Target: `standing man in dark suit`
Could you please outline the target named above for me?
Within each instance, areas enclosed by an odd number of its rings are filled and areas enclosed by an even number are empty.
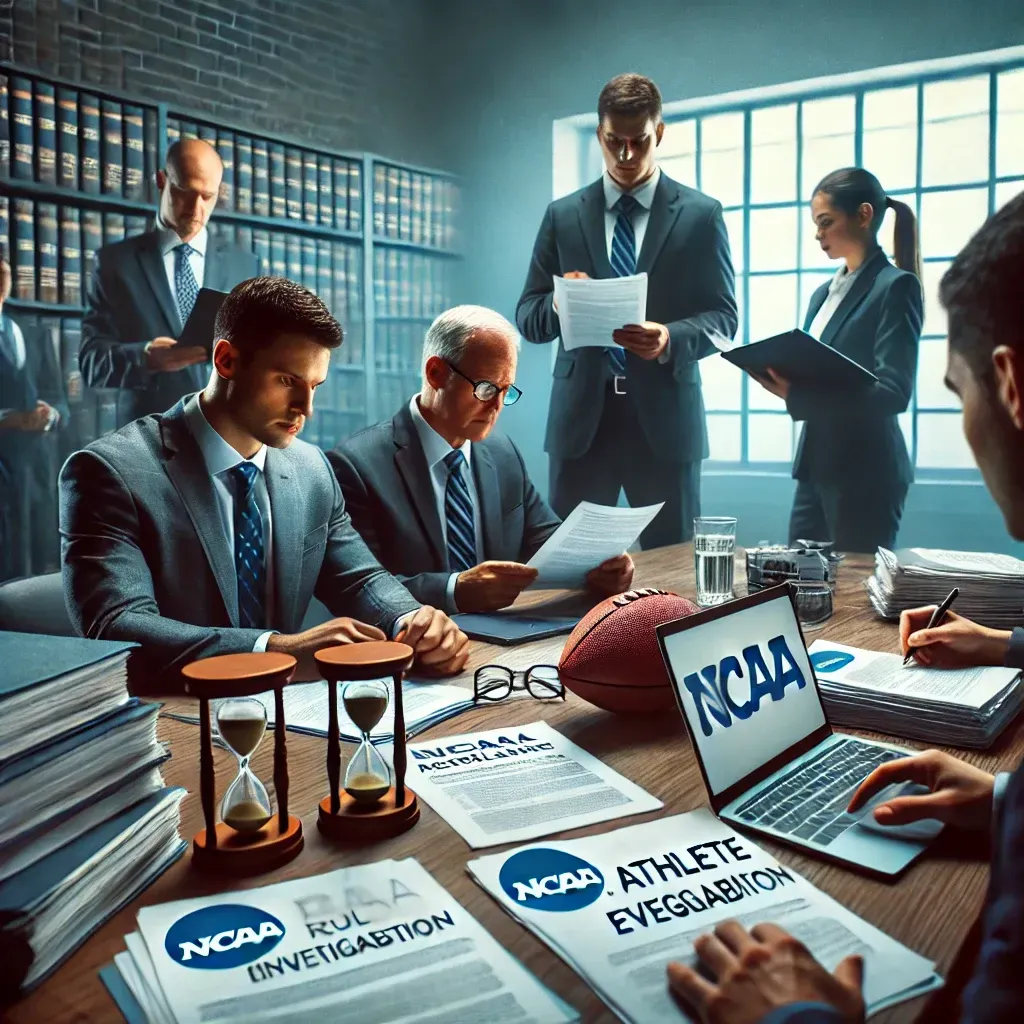
[[[181,400],[168,412],[141,418],[70,456],[60,475],[64,596],[74,627],[85,637],[134,641],[142,646],[129,669],[137,688],[180,685],[180,669],[195,659],[218,654],[266,650],[293,654],[298,660],[297,679],[320,678],[312,656],[322,646],[399,636],[414,649],[420,669],[439,674],[459,672],[468,657],[468,640],[443,612],[422,605],[377,562],[353,528],[337,483],[321,450],[296,438],[313,408],[313,393],[327,376],[331,351],[342,343],[342,330],[321,300],[300,285],[282,278],[261,277],[241,283],[226,298],[217,317],[213,369],[205,391]],[[337,618],[305,631],[300,626],[314,593]]]
[[[665,506],[640,538],[645,549],[691,539],[693,518],[700,515],[700,465],[709,453],[697,360],[716,351],[708,339],[708,330],[732,337],[738,325],[732,261],[720,203],[671,179],[656,166],[656,150],[664,133],[660,93],[650,78],[626,73],[607,82],[598,99],[598,136],[606,169],[601,179],[549,205],[540,228],[515,319],[526,340],[545,344],[560,335],[558,313],[553,301],[553,277],[602,278],[648,273],[647,321],[615,330],[612,340],[622,348],[566,350],[559,341],[545,445],[550,457],[551,506],[563,519],[582,499],[614,506],[621,486],[633,506],[664,502]]]
[[[1022,193],[990,218],[966,246],[942,280],[939,296],[948,313],[948,357],[946,384],[961,400],[964,432],[986,484],[1015,539],[1024,540],[1024,322],[1020,315],[1020,282],[1024,261],[1024,197]],[[1019,1024],[1024,996],[1024,765],[995,777],[944,752],[933,750],[884,764],[866,777],[849,804],[851,813],[892,784],[914,781],[931,792],[886,800],[871,812],[880,824],[896,826],[928,818],[991,834],[992,866],[979,956],[962,998],[962,1024]],[[668,966],[669,985],[708,1024],[851,1024],[864,1021],[863,962],[859,956],[847,957],[831,975],[800,942],[773,924],[756,925],[749,933],[737,921],[726,922],[693,942],[704,972],[675,962]],[[903,613],[900,632],[904,654],[913,647],[918,662],[937,667],[1001,665],[1024,669],[1024,628],[1002,634],[952,614],[937,628],[925,629],[934,606]]]
[[[498,313],[480,306],[458,306],[436,317],[423,343],[423,389],[391,418],[346,439],[328,454],[354,525],[384,567],[397,576],[418,599],[451,612],[481,612],[507,607],[538,573],[525,564],[561,523],[537,492],[526,471],[521,454],[511,439],[491,434],[503,406],[515,404],[521,393],[514,385],[519,339],[514,326]],[[594,568],[588,578],[590,588],[603,596],[628,591],[633,572],[632,559],[625,553]]]
[[[190,139],[174,143],[168,151],[165,170],[157,173],[160,205],[155,229],[98,250],[83,323],[80,364],[86,386],[128,389],[131,393],[128,419],[165,411],[184,395],[204,388],[209,374],[208,353],[201,347],[179,347],[176,341],[193,307],[200,287],[226,291],[259,273],[255,255],[209,234],[207,224],[216,204],[223,172],[222,161],[214,148],[204,140]]]

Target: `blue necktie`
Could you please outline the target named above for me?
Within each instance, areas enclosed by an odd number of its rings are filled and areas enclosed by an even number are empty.
[[[266,590],[266,577],[262,518],[255,499],[254,486],[259,473],[258,467],[250,462],[242,462],[230,471],[235,487],[235,559],[238,595],[239,628],[262,628],[266,626],[265,596]]]
[[[174,275],[176,299],[181,319],[183,325],[188,320],[196,301],[199,289],[189,258],[192,254],[199,252],[187,243],[182,243],[175,247],[175,266]]]
[[[610,259],[610,264],[614,274],[619,277],[630,276],[636,273],[637,258],[635,234],[632,221],[633,214],[641,204],[631,195],[623,194],[612,208],[617,214],[612,240]],[[607,351],[613,374],[623,377],[626,369],[625,350],[617,345]]]
[[[449,474],[445,492],[445,514],[447,525],[447,539],[449,570],[457,572],[465,571],[476,565],[476,549],[472,499],[462,473],[465,460],[461,450],[452,450],[445,458],[444,462]]]

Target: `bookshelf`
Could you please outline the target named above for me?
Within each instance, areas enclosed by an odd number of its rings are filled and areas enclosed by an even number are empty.
[[[158,200],[154,174],[163,166],[168,146],[180,138],[203,137],[218,149],[225,166],[224,182],[208,230],[256,253],[263,273],[291,277],[320,295],[343,326],[346,341],[333,358],[329,379],[319,390],[315,414],[304,431],[304,438],[325,448],[370,423],[391,415],[418,387],[422,336],[434,316],[452,303],[459,245],[459,182],[446,172],[399,163],[370,154],[315,147],[296,139],[254,131],[169,104],[143,101],[119,91],[64,80],[0,61],[0,240],[11,253],[13,276],[12,313],[37,318],[55,346],[72,410],[75,447],[121,425],[117,391],[82,389],[78,367],[81,321],[96,248],[151,228]]]

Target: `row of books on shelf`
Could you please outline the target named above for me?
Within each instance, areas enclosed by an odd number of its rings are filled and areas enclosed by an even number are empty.
[[[375,315],[379,318],[401,318],[428,321],[450,305],[449,300],[454,291],[456,265],[452,260],[404,249],[376,248],[373,254],[374,300]]]
[[[407,369],[402,371],[381,373],[377,375],[377,406],[380,419],[390,419],[399,409],[408,404],[412,396],[420,391],[422,381],[418,366],[414,369]]]
[[[0,155],[0,175],[59,186],[93,194],[102,194],[139,201],[154,200],[158,152],[158,124],[156,108],[123,103],[36,79],[0,74],[0,140],[7,140]]]
[[[428,324],[412,322],[384,322],[376,324],[374,335],[375,365],[377,370],[387,374],[408,373],[418,377],[421,370],[423,344]]]
[[[377,161],[374,166],[373,224],[374,235],[450,250],[457,250],[461,244],[457,228],[460,210],[460,193],[458,185],[450,179]]]

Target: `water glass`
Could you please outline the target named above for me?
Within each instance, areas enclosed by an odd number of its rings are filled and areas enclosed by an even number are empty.
[[[735,542],[737,519],[732,517],[700,517],[694,519],[694,546],[697,598],[698,605],[705,607],[718,605],[733,600]]]
[[[823,581],[790,581],[789,586],[793,588],[797,615],[804,631],[812,631],[824,625],[833,614],[833,593],[828,583]]]

